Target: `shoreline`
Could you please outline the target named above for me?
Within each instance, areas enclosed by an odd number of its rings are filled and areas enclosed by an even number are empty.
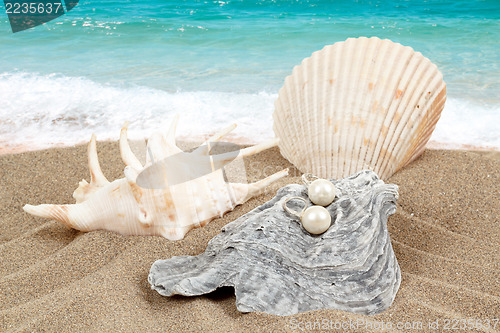
[[[20,154],[26,152],[30,152],[41,151],[59,148],[73,148],[84,145],[87,145],[89,141],[84,141],[71,145],[66,145],[62,143],[58,143],[48,147],[43,146],[41,147],[30,148],[29,144],[12,144],[0,141],[0,156],[11,154]],[[466,144],[443,143],[441,142],[429,141],[424,149],[437,150],[466,151],[500,152],[500,147],[483,146]],[[230,134],[224,137],[224,141],[233,143],[244,146],[250,146],[260,142],[243,137],[231,135]],[[176,141],[190,146],[194,144],[198,144],[209,138],[211,135],[205,135],[201,136],[191,136],[189,137],[179,136]],[[97,140],[98,143],[112,143],[116,142],[118,145],[118,140]],[[130,140],[131,142],[137,140]]]

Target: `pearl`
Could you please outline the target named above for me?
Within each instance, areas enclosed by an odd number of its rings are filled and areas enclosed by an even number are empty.
[[[335,198],[336,194],[336,189],[334,185],[329,181],[325,179],[317,179],[310,183],[308,187],[308,194],[309,198],[314,204],[322,206],[327,206],[332,203]]]
[[[301,218],[302,224],[305,230],[312,234],[320,234],[325,232],[330,227],[331,223],[331,218],[330,214],[324,207],[320,206],[311,206],[304,211]]]

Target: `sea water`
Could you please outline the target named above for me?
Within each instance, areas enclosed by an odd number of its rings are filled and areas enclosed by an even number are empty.
[[[500,148],[500,0],[411,1],[305,1],[258,0],[218,1],[131,0],[127,1],[84,0],[66,14],[43,25],[13,34],[4,7],[0,6],[0,142],[44,148],[56,144],[72,144],[87,141],[93,131],[101,139],[117,139],[122,125],[129,120],[129,136],[137,139],[146,137],[155,130],[167,129],[174,114],[181,114],[178,132],[181,137],[205,135],[233,123],[239,123],[234,135],[248,142],[258,142],[273,136],[272,125],[273,103],[285,78],[302,59],[329,44],[359,36],[387,38],[413,48],[422,53],[439,67],[447,84],[448,101],[431,140],[458,146],[462,144]]]

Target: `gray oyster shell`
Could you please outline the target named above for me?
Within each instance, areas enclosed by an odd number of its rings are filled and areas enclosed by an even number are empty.
[[[373,171],[362,171],[352,176],[333,182],[340,193],[333,203],[327,207],[332,217],[332,226],[322,235],[311,235],[303,229],[298,218],[288,215],[282,207],[283,200],[291,196],[307,197],[306,187],[302,185],[289,185],[280,189],[274,198],[224,227],[221,232],[209,242],[205,252],[197,256],[179,256],[157,261],[152,265],[148,280],[154,290],[165,296],[179,295],[193,296],[209,293],[220,287],[231,286],[235,289],[237,309],[243,312],[259,311],[283,316],[311,310],[324,309],[337,309],[364,314],[375,314],[383,311],[391,305],[399,288],[401,279],[400,269],[393,251],[387,228],[387,217],[395,212],[398,186],[391,184],[385,184]],[[292,200],[287,205],[294,210],[301,210],[300,200]]]

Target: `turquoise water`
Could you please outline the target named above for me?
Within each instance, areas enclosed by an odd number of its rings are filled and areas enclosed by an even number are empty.
[[[13,142],[34,140],[30,135],[44,131],[46,137],[36,141],[49,143],[85,141],[92,130],[107,138],[116,137],[123,120],[130,120],[140,136],[157,127],[166,126],[174,113],[181,112],[189,125],[180,126],[181,134],[205,133],[219,128],[222,122],[237,122],[242,125],[235,134],[256,140],[273,135],[270,125],[274,99],[285,78],[300,61],[325,45],[360,36],[388,38],[421,52],[439,67],[447,84],[449,100],[435,134],[435,141],[500,147],[500,1],[207,1],[82,1],[71,11],[55,20],[29,30],[13,34],[3,7],[0,14],[0,96],[5,103],[0,109],[0,137]]]

